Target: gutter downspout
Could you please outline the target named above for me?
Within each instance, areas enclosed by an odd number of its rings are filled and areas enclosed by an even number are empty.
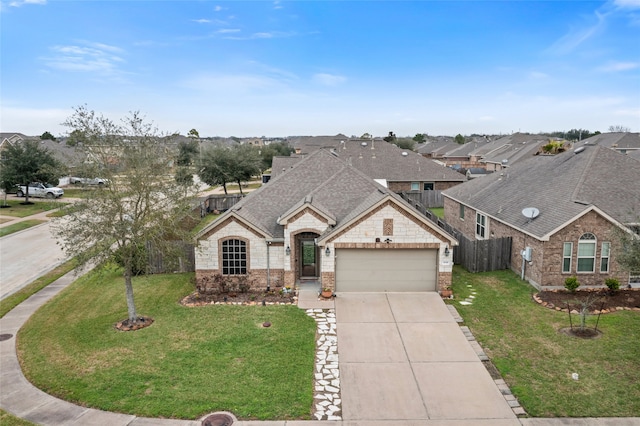
[[[270,277],[270,250],[271,242],[269,241],[266,242],[267,246],[267,291],[270,291],[270,282],[271,284]]]

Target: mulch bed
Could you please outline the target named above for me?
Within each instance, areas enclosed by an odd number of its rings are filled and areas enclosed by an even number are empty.
[[[154,323],[154,318],[143,316],[139,316],[134,324],[128,319],[118,322],[115,326],[117,330],[124,331],[133,331],[141,329],[149,326]]]
[[[266,292],[254,292],[250,291],[243,293],[219,293],[207,295],[202,295],[197,292],[191,294],[182,299],[180,303],[185,306],[200,306],[216,304],[237,305],[262,305],[263,303],[267,305],[282,305],[295,304],[297,299],[293,292],[282,293],[274,291]]]
[[[588,300],[595,301],[590,308],[590,313],[605,313],[626,310],[640,311],[640,289],[624,289],[611,292],[607,289],[596,289],[594,290],[583,290],[572,293],[565,291],[541,291],[533,296],[535,301],[548,308],[560,311],[567,311],[567,302],[573,311],[581,308],[581,302]]]

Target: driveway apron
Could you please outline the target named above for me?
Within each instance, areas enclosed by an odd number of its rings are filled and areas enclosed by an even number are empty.
[[[520,424],[513,412],[437,293],[340,293],[335,301],[340,362],[343,417],[344,421],[359,420],[477,420],[490,420],[497,424]]]

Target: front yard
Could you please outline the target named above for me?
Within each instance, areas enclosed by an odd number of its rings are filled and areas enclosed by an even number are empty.
[[[569,326],[568,314],[542,307],[531,299],[536,290],[510,271],[471,274],[456,266],[453,277],[454,305],[529,415],[536,417],[640,417],[640,312],[624,311],[602,315],[597,326],[603,333],[600,338],[585,340],[563,334],[558,330]],[[473,295],[470,306],[458,303]],[[596,316],[588,318],[589,327],[595,324]],[[572,378],[573,373],[578,373],[578,381]],[[574,326],[578,319],[573,315]]]
[[[135,278],[134,286],[138,313],[156,319],[152,326],[133,332],[116,331],[113,324],[125,318],[127,312],[121,270],[108,270],[83,277],[38,311],[21,330],[18,337],[18,352],[24,372],[31,382],[48,393],[85,406],[148,417],[195,419],[209,412],[221,410],[231,411],[240,419],[309,419],[311,415],[316,322],[295,306],[209,306],[190,308],[180,305],[179,300],[193,291],[192,274],[159,275]],[[266,328],[261,325],[268,320],[272,325]]]

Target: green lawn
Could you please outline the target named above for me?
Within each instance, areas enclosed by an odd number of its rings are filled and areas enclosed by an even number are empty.
[[[444,218],[444,207],[432,207],[434,208],[429,208],[430,211],[439,218]]]
[[[0,425],[5,426],[31,426],[35,424],[19,418],[5,411],[0,409]]]
[[[43,220],[30,219],[26,220],[0,228],[0,238],[10,234],[47,222]]]
[[[152,316],[156,323],[136,332],[118,332],[113,325],[127,316],[122,271],[112,270],[93,273],[81,278],[38,311],[18,334],[18,351],[25,374],[31,382],[48,393],[90,407],[148,417],[195,419],[209,412],[227,409],[241,419],[309,419],[312,404],[313,368],[315,348],[315,322],[296,306],[211,306],[187,308],[177,302],[193,290],[193,274],[172,274],[135,278],[134,285],[139,315]],[[260,326],[266,321],[273,323],[268,329]]]
[[[0,215],[18,217],[24,217],[40,213],[61,207],[67,204],[58,200],[51,200],[39,201],[29,198],[34,204],[25,205],[19,204],[25,201],[22,199],[8,199],[5,204],[11,206],[7,208],[0,208]],[[5,205],[4,199],[0,200],[0,205]]]
[[[628,311],[602,315],[598,327],[604,334],[598,339],[584,340],[562,334],[557,330],[569,326],[569,315],[539,306],[530,296],[536,291],[511,271],[471,274],[456,266],[453,277],[453,287],[456,300],[452,302],[492,361],[499,370],[528,414],[535,417],[605,417],[640,416],[640,313]],[[464,306],[457,303],[471,294],[472,289],[478,293],[472,305]],[[595,316],[589,318],[588,325],[593,326],[596,320]],[[571,376],[573,372],[580,374],[577,382]]]

